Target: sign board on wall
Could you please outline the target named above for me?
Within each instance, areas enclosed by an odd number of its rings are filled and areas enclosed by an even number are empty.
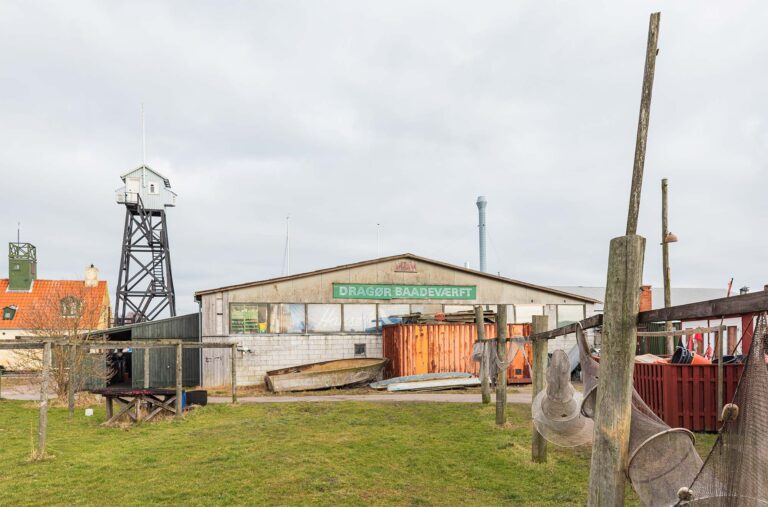
[[[477,286],[437,285],[413,285],[391,284],[367,284],[345,283],[333,283],[333,297],[337,299],[378,299],[382,300],[397,299],[424,299],[447,300],[475,300],[477,295]]]
[[[417,267],[415,262],[413,261],[401,260],[403,261],[398,261],[395,265],[394,271],[397,272],[413,273],[417,273]]]

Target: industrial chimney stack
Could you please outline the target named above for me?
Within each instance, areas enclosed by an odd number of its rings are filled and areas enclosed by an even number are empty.
[[[486,213],[487,199],[483,196],[479,196],[476,203],[479,211],[479,255],[480,271],[487,272],[486,253]]]

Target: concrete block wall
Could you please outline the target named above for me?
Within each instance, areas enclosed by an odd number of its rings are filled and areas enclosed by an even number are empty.
[[[204,342],[224,342],[236,343],[250,352],[237,352],[237,382],[239,386],[264,385],[264,377],[267,371],[304,364],[332,360],[359,357],[383,357],[383,343],[381,334],[325,334],[319,335],[295,334],[261,334],[259,335],[232,335],[225,337],[203,337]],[[229,384],[231,376],[230,367],[231,362],[230,351],[223,349],[203,349],[203,386],[209,387]],[[355,356],[354,349],[356,344],[365,344],[366,348],[365,355]]]

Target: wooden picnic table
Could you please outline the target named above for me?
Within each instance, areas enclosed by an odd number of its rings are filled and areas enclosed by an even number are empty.
[[[90,393],[99,394],[105,398],[107,420],[104,425],[114,425],[124,414],[134,423],[150,421],[159,414],[164,413],[176,415],[176,393],[174,389],[143,388],[139,389],[127,388],[101,388],[91,390]],[[115,414],[114,404],[118,404],[118,410]]]

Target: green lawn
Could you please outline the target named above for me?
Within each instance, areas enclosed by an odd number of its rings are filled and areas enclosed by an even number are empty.
[[[32,403],[0,401],[0,505],[78,504],[151,505],[161,503],[179,505],[245,504],[250,505],[580,505],[585,503],[590,449],[564,450],[550,448],[548,464],[530,464],[530,418],[528,406],[510,405],[510,429],[498,429],[494,424],[494,407],[475,404],[366,403],[362,402],[208,406],[186,415],[184,421],[161,421],[125,430],[101,427],[104,411],[98,410],[93,418],[84,418],[82,408],[71,422],[65,409],[52,409],[49,416],[49,453],[55,457],[43,462],[28,462],[32,432],[36,432],[37,412]],[[635,498],[630,491],[627,497],[631,505]]]

